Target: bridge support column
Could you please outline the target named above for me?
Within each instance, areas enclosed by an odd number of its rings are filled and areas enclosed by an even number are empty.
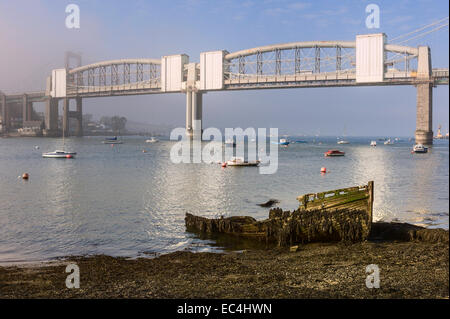
[[[418,84],[417,87],[417,105],[416,126],[415,137],[416,143],[431,145],[433,142],[432,119],[432,85],[428,84]]]
[[[200,93],[192,92],[192,129],[194,138],[195,138],[199,137],[201,141],[203,129],[202,128],[202,93]]]
[[[417,92],[417,107],[415,139],[416,143],[420,143],[430,145],[433,143],[432,118],[432,80],[431,78],[432,68],[430,50],[428,46],[419,46],[418,51],[418,59],[417,80],[424,83],[416,84]]]
[[[24,94],[22,98],[22,127],[25,127],[25,122],[29,120],[28,117],[29,113],[28,108],[29,110],[29,105],[28,98],[26,94]]]
[[[28,102],[26,107],[27,115],[27,121],[32,121],[33,119],[33,104],[32,102]]]
[[[68,98],[64,98],[63,101],[63,128],[63,132],[66,137],[69,136],[69,107],[70,101]]]
[[[9,107],[6,101],[6,95],[2,95],[3,96],[0,96],[1,113],[2,121],[2,132],[4,133],[8,132],[10,126],[9,111],[8,109]]]
[[[192,98],[193,94],[191,91],[187,91],[186,94],[186,136],[191,137],[192,137],[193,134],[192,129]]]
[[[76,132],[76,136],[81,137],[83,136],[83,132],[82,115],[82,99],[81,97],[77,97],[76,100],[76,113],[77,123]]]
[[[46,101],[45,116],[45,127],[49,135],[51,135],[56,134],[56,133],[58,129],[58,99],[54,98],[50,98]]]

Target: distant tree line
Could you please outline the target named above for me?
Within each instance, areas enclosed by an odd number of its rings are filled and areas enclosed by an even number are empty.
[[[112,130],[116,132],[119,131],[124,131],[126,126],[127,119],[126,117],[114,116],[110,117],[106,116],[102,116],[100,120],[100,123],[108,127],[111,127]]]

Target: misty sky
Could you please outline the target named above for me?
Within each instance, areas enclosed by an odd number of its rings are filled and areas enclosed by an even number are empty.
[[[298,41],[327,40],[343,40],[354,41],[357,34],[385,32],[390,39],[449,15],[448,0],[349,1],[331,1],[234,0],[110,1],[0,0],[0,90],[7,93],[44,90],[46,78],[52,69],[64,67],[64,52],[68,50],[82,52],[83,64],[122,58],[159,58],[164,55],[184,53],[190,55],[190,62],[199,62],[199,52],[225,49],[230,52],[270,44]],[[278,127],[282,133],[298,134],[342,135],[345,126],[348,135],[414,136],[416,116],[416,88],[408,86],[388,86],[382,87],[326,88],[242,91],[238,92],[211,92],[204,95],[203,110],[204,127]],[[185,126],[185,96],[181,94],[153,95],[88,99],[83,100],[84,112],[93,114],[98,118],[102,115],[122,115],[135,122]],[[431,47],[433,68],[448,67],[449,54],[448,27],[415,41],[409,42],[409,46],[427,45]],[[434,89],[433,127],[436,134],[438,123],[442,124],[445,134],[449,125],[449,104],[448,85]],[[81,29],[67,29],[65,25],[65,6],[71,3],[79,4],[81,14]],[[381,29],[367,29],[365,8],[368,3],[377,3],[381,10]]]

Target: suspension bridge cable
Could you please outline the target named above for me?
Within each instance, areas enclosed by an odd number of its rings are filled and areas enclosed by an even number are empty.
[[[405,37],[413,34],[428,28],[443,22],[449,19],[448,15],[447,17],[441,19],[424,26],[412,31],[405,34],[400,35],[392,39],[390,39],[390,42],[392,42]]]
[[[413,37],[402,41],[397,43],[397,44],[401,44],[406,43],[415,39],[417,39],[426,36],[426,35],[439,30],[447,26],[449,26],[449,23],[446,23],[426,32],[419,34]]]

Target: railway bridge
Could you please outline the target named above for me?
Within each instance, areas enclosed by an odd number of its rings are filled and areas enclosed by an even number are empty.
[[[128,95],[182,93],[186,94],[186,134],[191,137],[202,133],[201,121],[203,110],[202,95],[210,91],[221,91],[329,87],[412,85],[417,88],[417,109],[415,138],[417,143],[432,144],[433,140],[432,121],[432,90],[438,85],[448,85],[449,79],[448,69],[432,68],[430,47],[426,46],[412,47],[387,43],[386,34],[378,34],[357,35],[354,41],[318,41],[296,42],[263,46],[234,52],[223,50],[204,52],[200,53],[199,62],[192,62],[187,54],[170,55],[156,59],[146,58],[110,60],[87,65],[81,65],[81,57],[77,56],[78,66],[70,69],[67,56],[65,68],[55,69],[47,79],[46,91],[8,95],[0,94],[2,127],[5,132],[11,127],[9,109],[13,103],[22,105],[22,121],[24,126],[32,122],[33,102],[46,102],[45,115],[45,132],[49,135],[59,133],[58,118],[58,102],[63,101],[63,119],[62,128],[68,136],[69,130],[69,117],[77,118],[76,134],[82,137],[82,99],[87,98]],[[70,99],[75,101],[76,110],[70,111]]]

